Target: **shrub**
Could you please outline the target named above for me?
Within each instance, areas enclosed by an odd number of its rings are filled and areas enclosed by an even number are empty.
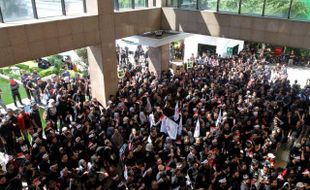
[[[33,67],[29,69],[29,72],[33,72],[33,70],[37,70],[39,74],[42,70],[43,71],[45,70],[37,67]]]
[[[29,70],[29,66],[24,64],[16,64],[15,66],[21,69],[22,70],[28,71]]]
[[[43,70],[39,72],[39,74],[41,78],[44,77],[48,76],[52,74],[53,74],[53,70],[46,69],[48,70]]]

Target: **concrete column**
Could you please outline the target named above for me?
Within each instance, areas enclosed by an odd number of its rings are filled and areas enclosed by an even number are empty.
[[[118,88],[117,67],[115,39],[114,14],[113,0],[106,1],[102,0],[96,0],[97,2],[100,36],[100,44],[95,45],[88,48],[88,54],[91,84],[93,97],[96,97],[105,107],[110,95],[115,95]]]
[[[113,49],[110,50],[102,45],[98,45],[96,46],[91,46],[87,48],[88,52],[89,68],[91,84],[92,96],[97,98],[99,102],[101,102],[105,107],[110,95],[115,95],[117,91],[118,87],[117,68],[115,53],[112,53],[116,51]]]
[[[154,72],[154,74],[160,77],[162,71],[167,71],[169,68],[169,44],[163,46],[154,48],[150,48],[148,52],[149,54],[149,68],[150,72]]]

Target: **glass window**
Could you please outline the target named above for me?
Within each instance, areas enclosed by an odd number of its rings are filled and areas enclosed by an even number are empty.
[[[216,10],[217,8],[217,0],[202,0],[198,1],[199,3],[199,9],[202,10]]]
[[[290,4],[290,0],[266,0],[265,11],[265,15],[267,16],[278,17],[287,18],[288,16],[289,8]]]
[[[238,13],[239,8],[239,4],[240,0],[220,0],[219,9],[219,11],[227,12],[231,12]]]
[[[80,14],[84,13],[84,7],[83,0],[65,0],[66,14],[69,15]]]
[[[31,0],[0,0],[0,4],[2,12],[4,22],[8,22],[12,21],[23,20],[27,19],[34,18]]]
[[[308,0],[294,0],[292,4],[290,16],[290,18],[295,19],[306,20],[310,20],[310,1]]]
[[[36,0],[36,4],[38,15],[38,17],[43,18],[41,17],[57,16],[62,15],[62,11],[61,0]]]
[[[262,15],[263,6],[263,2],[265,1],[261,0],[242,0],[241,9],[241,13],[243,14],[258,15]],[[256,6],[253,6],[254,5]]]
[[[119,0],[119,9],[132,9],[132,0]]]
[[[144,7],[148,6],[146,4],[146,0],[135,0],[135,8]]]
[[[170,7],[177,7],[178,5],[178,0],[167,0],[166,3],[167,1],[167,6]]]
[[[190,9],[196,9],[196,6],[197,0],[180,0],[180,6],[181,8]]]

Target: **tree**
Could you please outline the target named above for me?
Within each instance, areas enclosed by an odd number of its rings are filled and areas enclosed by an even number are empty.
[[[61,73],[63,65],[63,56],[61,55],[54,55],[50,56],[47,58],[50,63],[54,66],[53,72],[57,75],[59,75]]]
[[[75,50],[77,54],[85,64],[88,64],[88,58],[87,49],[86,48],[83,48]]]

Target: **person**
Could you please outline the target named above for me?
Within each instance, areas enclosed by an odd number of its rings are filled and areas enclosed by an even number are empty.
[[[17,123],[19,131],[20,129],[21,137],[22,135],[25,139],[27,137],[29,129],[30,131],[32,127],[30,116],[29,113],[25,112],[25,108],[24,107],[20,107],[19,109],[19,113],[17,119]]]
[[[39,109],[38,105],[34,102],[31,103],[31,108],[30,113],[29,113],[32,125],[33,126],[35,130],[41,129],[42,127],[42,123]]]
[[[17,105],[16,98],[18,98],[20,104],[23,105],[24,105],[21,99],[21,98],[19,90],[19,85],[11,76],[9,82],[11,90],[14,103],[15,106],[18,107]]]
[[[33,97],[35,102],[39,104],[41,104],[40,89],[37,83],[37,82],[40,77],[33,76],[29,76],[28,79],[28,83],[27,81],[26,87],[31,93]],[[32,78],[35,77],[37,78]]]
[[[27,95],[27,97],[31,102],[31,91],[27,88],[27,84],[29,80],[29,75],[30,77],[29,73],[25,72],[26,71],[21,71],[21,82],[22,82]]]
[[[5,104],[2,99],[2,90],[0,87],[0,105],[6,112],[7,110],[7,108]]]

